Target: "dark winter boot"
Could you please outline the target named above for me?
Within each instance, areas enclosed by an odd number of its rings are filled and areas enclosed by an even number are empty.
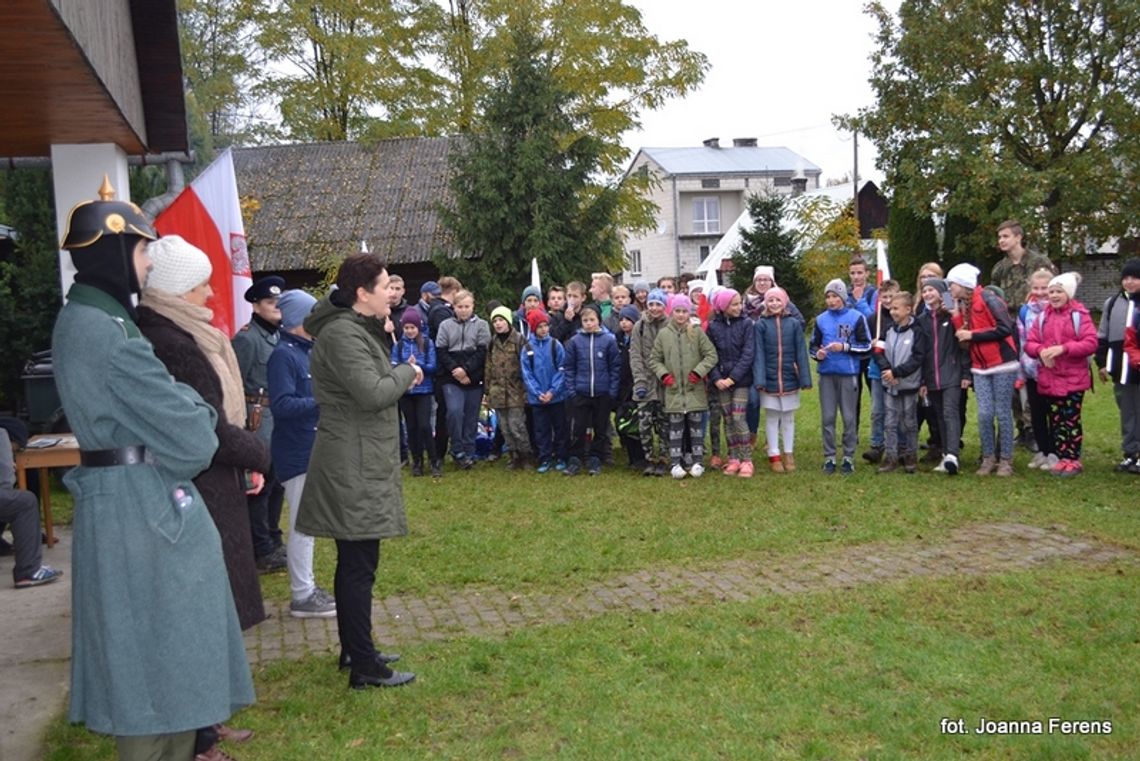
[[[862,458],[869,463],[877,463],[881,461],[883,457],[884,451],[884,447],[872,447],[862,454]]]
[[[919,462],[933,465],[938,464],[942,461],[943,453],[941,449],[937,447],[929,447],[924,455]]]
[[[422,477],[424,474],[422,457],[413,459],[411,473],[413,477]]]
[[[905,472],[909,474],[914,474],[917,470],[917,460],[915,452],[906,452],[903,457],[903,461]],[[939,461],[942,459],[939,456]]]
[[[898,457],[888,453],[882,461],[882,465],[878,469],[877,473],[891,473],[898,469],[899,465]],[[870,452],[864,454],[865,457]]]

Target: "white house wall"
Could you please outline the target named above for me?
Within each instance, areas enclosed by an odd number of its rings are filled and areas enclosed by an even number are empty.
[[[790,186],[776,186],[774,175],[728,176],[714,174],[669,176],[643,152],[637,158],[628,173],[635,174],[644,166],[658,178],[658,185],[648,195],[658,208],[656,228],[639,234],[625,236],[625,249],[628,261],[633,251],[641,253],[641,272],[627,268],[621,273],[622,281],[629,283],[639,280],[655,281],[660,277],[695,271],[701,259],[701,246],[707,246],[710,252],[723,235],[746,208],[747,197],[757,192],[773,191],[790,194]],[[693,199],[712,196],[719,198],[720,232],[713,234],[699,234],[693,230]],[[704,188],[702,182],[711,179],[719,180],[719,188]],[[808,189],[818,187],[819,176],[809,177]],[[791,171],[780,175],[790,179]]]

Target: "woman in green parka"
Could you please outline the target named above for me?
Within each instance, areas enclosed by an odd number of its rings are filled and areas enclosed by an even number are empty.
[[[655,340],[649,366],[655,376],[660,379],[665,391],[664,409],[668,419],[669,449],[673,478],[682,479],[687,473],[695,478],[703,475],[703,424],[708,405],[705,378],[718,361],[716,349],[709,338],[698,326],[691,324],[692,305],[687,296],[674,294],[670,302],[668,324],[659,331]],[[687,427],[688,447],[683,446]]]
[[[355,254],[345,259],[338,273],[336,290],[318,302],[303,326],[315,338],[310,364],[314,392],[321,414],[295,529],[309,535],[336,539],[337,555],[334,592],[343,664],[351,667],[350,686],[355,689],[399,686],[415,679],[412,673],[394,671],[386,665],[397,658],[377,652],[371,637],[372,590],[378,565],[380,539],[407,535],[407,526],[400,479],[398,401],[405,392],[422,380],[422,371],[413,361],[392,366],[383,323],[389,313],[386,262],[374,254]]]
[[[70,251],[77,273],[52,335],[55,379],[67,418],[79,443],[81,463],[64,480],[74,497],[70,720],[115,737],[120,759],[191,759],[196,728],[225,722],[235,710],[254,701],[253,687],[217,531],[192,478],[208,466],[217,448],[214,410],[189,386],[174,382],[136,326],[131,294],[138,292],[150,266],[144,243],[157,237],[136,205],[111,200],[113,191],[105,180],[101,201],[82,203],[72,210],[62,247]]]

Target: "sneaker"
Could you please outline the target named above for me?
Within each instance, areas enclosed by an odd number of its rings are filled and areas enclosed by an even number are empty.
[[[411,472],[412,477],[422,477],[424,474],[423,465],[421,461],[416,461],[412,463]]]
[[[1122,460],[1114,468],[1114,472],[1131,472],[1132,468],[1136,466],[1138,459],[1140,459],[1137,455],[1132,455],[1126,454]]]
[[[652,462],[647,462],[643,470],[642,471],[642,475],[646,477],[651,477],[656,475],[656,464]]]
[[[844,457],[841,466],[841,475],[848,476],[854,474],[855,470],[855,466],[852,457]]]
[[[576,457],[572,457],[571,456],[562,470],[562,474],[566,476],[575,476],[579,474],[581,470],[581,465],[580,460]]]
[[[735,475],[740,471],[742,463],[737,459],[730,459],[724,467],[722,473],[729,476]]]
[[[822,468],[824,475],[834,475],[836,472],[836,464],[834,458],[827,458],[823,464]]]
[[[335,599],[326,592],[318,587],[308,598],[302,601],[293,600],[290,604],[290,616],[297,618],[330,618],[335,617],[337,613]]]
[[[276,572],[284,570],[287,564],[286,551],[284,547],[277,547],[271,552],[256,559],[256,566],[259,572],[263,574]]]
[[[752,478],[754,474],[754,465],[751,461],[741,462],[738,477],[742,478]]]
[[[1059,463],[1059,458],[1054,454],[1048,454],[1045,460],[1038,468],[1042,470],[1050,470]]]
[[[703,465],[699,462],[693,464],[689,470],[689,475],[694,478],[700,478],[705,471]]]
[[[567,461],[563,460],[558,460],[555,466],[555,471],[561,472],[565,470],[567,466]]]
[[[20,589],[33,587],[55,582],[63,576],[63,572],[46,565],[42,565],[30,576],[14,580],[14,585],[16,589]]]
[[[715,469],[721,469],[725,465],[725,461],[717,454],[714,454],[710,459],[710,468]]]
[[[1046,455],[1040,452],[1036,452],[1027,464],[1027,467],[1031,469],[1037,469],[1042,466],[1046,459]]]
[[[588,475],[595,476],[600,474],[602,469],[602,465],[598,458],[592,457],[588,459],[587,471]]]
[[[941,466],[948,475],[953,476],[957,475],[959,472],[959,464],[958,459],[955,455],[947,454],[943,459]]]
[[[983,457],[983,458],[975,474],[979,476],[988,476],[994,473],[996,465],[996,459],[992,456]]]
[[[1013,475],[1014,473],[1013,463],[1011,458],[1003,458],[999,460],[995,475],[999,477],[1008,477]]]
[[[657,477],[664,477],[669,471],[669,467],[668,463],[664,461],[659,461],[655,467],[654,475]]]
[[[684,469],[681,464],[675,464],[670,471],[673,478],[679,480],[684,478],[686,474]]]
[[[539,473],[546,473],[550,470],[552,466],[550,460],[544,460],[538,464],[537,471]]]
[[[443,477],[443,467],[441,461],[436,460],[431,462],[430,469],[430,473],[433,478]]]

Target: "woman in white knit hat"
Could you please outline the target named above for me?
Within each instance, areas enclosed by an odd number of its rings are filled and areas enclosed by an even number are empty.
[[[1047,295],[1048,305],[1029,326],[1025,349],[1026,355],[1039,360],[1037,384],[1038,392],[1047,402],[1054,451],[1059,460],[1050,470],[1055,475],[1068,477],[1080,474],[1083,469],[1080,461],[1083,432],[1081,421],[1081,410],[1084,393],[1092,384],[1089,360],[1097,348],[1096,327],[1086,307],[1074,298],[1080,279],[1079,273],[1067,272],[1053,277],[1049,283]]]
[[[220,446],[209,468],[193,478],[221,537],[223,554],[240,624],[244,631],[266,618],[250,532],[249,513],[245,498],[244,473],[263,474],[270,468],[268,446],[253,432],[245,430],[246,414],[244,392],[236,358],[228,337],[210,324],[213,314],[206,304],[212,293],[209,283],[213,268],[206,254],[181,238],[171,234],[147,245],[153,265],[138,307],[138,325],[174,379],[193,387],[218,413],[215,429]],[[237,741],[248,739],[250,732],[221,726],[199,729],[195,753],[204,758],[220,758],[216,744],[219,738]],[[216,622],[202,621],[201,626],[211,626]]]
[[[1012,410],[1012,399],[1019,368],[1018,355],[1014,335],[1015,327],[1007,306],[1000,297],[982,287],[978,282],[979,270],[971,264],[961,263],[951,268],[945,277],[958,307],[953,317],[958,341],[969,349],[973,385],[978,408],[977,417],[983,458],[976,475],[1012,476],[1013,470],[1014,424]],[[996,419],[999,439],[995,441],[994,424]]]

